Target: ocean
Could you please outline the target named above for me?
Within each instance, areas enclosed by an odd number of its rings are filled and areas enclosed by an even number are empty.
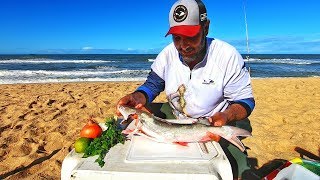
[[[35,83],[60,82],[76,82],[99,81],[141,81],[145,80],[150,70],[150,67],[157,55],[155,54],[53,54],[43,55],[38,54],[32,55],[0,55],[0,84]],[[320,77],[320,54],[255,54],[248,57],[243,55],[247,67],[250,68],[251,78],[257,78],[284,77]]]

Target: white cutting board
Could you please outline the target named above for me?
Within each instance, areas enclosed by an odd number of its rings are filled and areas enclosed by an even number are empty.
[[[204,146],[198,143],[190,143],[186,146],[176,144],[162,143],[156,142],[152,140],[142,136],[134,136],[131,140],[131,144],[130,144],[126,158],[126,162],[151,162],[186,161],[209,161],[218,155],[218,153],[213,143],[217,142],[207,142]]]

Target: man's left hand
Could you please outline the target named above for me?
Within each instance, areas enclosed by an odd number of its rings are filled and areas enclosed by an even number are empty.
[[[218,112],[216,113],[212,116],[208,118],[209,121],[211,125],[216,126],[221,126],[226,125],[228,121],[227,114],[223,112]]]
[[[213,116],[212,116],[208,118],[208,120],[212,126],[221,126],[226,125],[228,121],[226,113],[220,112],[215,113]],[[211,133],[209,137],[213,140],[217,142],[219,141],[221,137],[218,135]]]

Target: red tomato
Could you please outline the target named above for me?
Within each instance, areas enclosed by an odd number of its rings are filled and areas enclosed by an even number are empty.
[[[99,137],[102,133],[102,129],[95,121],[91,120],[89,120],[87,124],[83,127],[80,133],[80,136],[83,137],[90,138],[94,138]]]

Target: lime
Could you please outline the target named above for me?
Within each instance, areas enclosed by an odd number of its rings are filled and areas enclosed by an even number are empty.
[[[84,153],[85,149],[90,145],[91,139],[89,138],[82,137],[78,138],[75,142],[74,147],[75,147],[75,151],[78,153]]]

